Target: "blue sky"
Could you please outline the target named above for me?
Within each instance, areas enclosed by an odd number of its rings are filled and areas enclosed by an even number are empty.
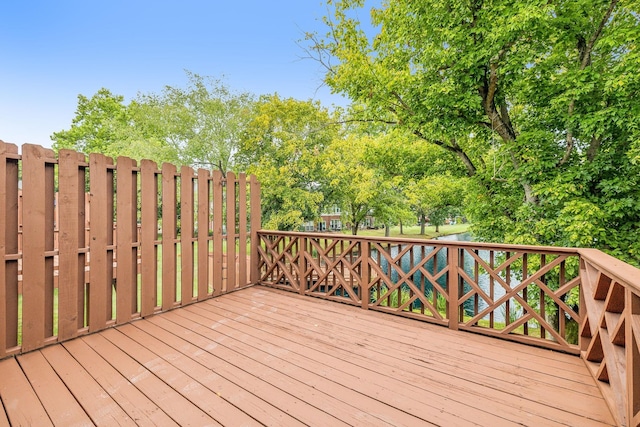
[[[305,54],[296,43],[303,39],[305,31],[326,31],[321,19],[327,12],[326,5],[319,0],[280,0],[271,2],[254,0],[153,0],[17,0],[1,2],[0,8],[3,24],[0,30],[0,139],[17,144],[30,143],[51,146],[50,134],[70,127],[76,108],[78,94],[91,96],[103,86],[129,100],[139,93],[159,92],[164,85],[183,86],[186,82],[185,69],[201,75],[220,78],[234,90],[251,92],[257,95],[278,92],[281,96],[319,100],[326,105],[347,103],[339,96],[330,94],[328,87],[321,88],[322,70],[315,61],[299,59]]]

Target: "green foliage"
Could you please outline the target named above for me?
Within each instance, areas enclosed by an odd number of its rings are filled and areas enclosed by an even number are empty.
[[[639,195],[634,186],[640,173],[640,105],[636,100],[640,87],[638,46],[640,6],[637,2],[597,1],[509,1],[475,2],[419,0],[408,2],[384,2],[378,7],[368,7],[365,0],[330,1],[331,15],[324,20],[330,28],[325,38],[310,34],[311,49],[328,69],[325,80],[332,89],[350,97],[356,104],[352,119],[390,124],[416,136],[454,157],[472,180],[465,204],[477,236],[486,240],[588,246],[598,247],[635,264],[640,263],[636,233],[640,224]],[[363,8],[369,10],[372,28],[365,31],[358,20]]]
[[[136,159],[147,158],[159,163],[169,162],[179,165],[201,166],[220,169],[223,173],[230,170],[232,154],[236,151],[240,136],[252,114],[253,97],[246,93],[236,94],[218,80],[187,72],[188,84],[186,88],[166,86],[160,94],[141,94],[132,102],[125,104],[122,96],[112,94],[108,89],[102,89],[90,98],[79,94],[76,114],[70,129],[53,133],[54,149],[69,148],[86,153],[98,152],[112,157],[127,156]]]
[[[457,178],[453,177],[448,174],[426,176],[419,180],[410,182],[406,189],[406,196],[412,206],[420,218],[428,218],[429,222],[436,226],[436,233],[439,226],[444,224],[446,219],[456,215],[462,210],[464,198],[466,192],[468,179],[464,178]]]
[[[324,197],[319,185],[322,178],[322,166],[321,155],[335,137],[337,128],[331,124],[329,112],[317,103],[292,99],[283,99],[276,95],[261,97],[254,107],[252,118],[247,124],[242,134],[235,159],[238,168],[256,175],[262,185],[262,198],[263,224],[265,228],[284,230],[295,230],[306,221],[314,219],[319,215]]]

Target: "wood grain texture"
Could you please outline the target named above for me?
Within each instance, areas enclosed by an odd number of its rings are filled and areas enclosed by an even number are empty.
[[[259,286],[249,288],[39,350],[94,424],[100,422],[147,425],[196,424],[334,425],[589,426],[614,425],[614,421],[593,378],[578,357],[488,337],[456,331],[423,322]],[[40,389],[25,377],[18,363],[48,369],[40,356],[23,355],[0,362],[0,370],[27,390]],[[15,403],[8,415],[44,412],[42,405],[34,396],[16,400],[14,388],[4,388],[0,385],[0,399]]]

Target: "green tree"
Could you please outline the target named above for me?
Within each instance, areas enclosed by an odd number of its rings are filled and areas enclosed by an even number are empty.
[[[407,198],[421,221],[421,234],[425,233],[425,224],[427,220],[436,227],[435,231],[439,233],[439,226],[444,225],[448,218],[458,215],[462,210],[468,183],[466,178],[456,178],[446,174],[422,177],[419,181],[412,181],[408,186],[406,192]]]
[[[322,170],[320,157],[336,134],[337,128],[332,122],[329,112],[316,102],[295,100],[291,98],[283,99],[276,95],[264,95],[256,103],[252,118],[247,124],[241,138],[235,160],[239,169],[255,174],[261,183],[263,217],[264,227],[282,230],[296,230],[306,221],[313,220],[319,215],[324,198],[320,185]]]
[[[473,181],[468,207],[477,233],[482,238],[539,243],[596,246],[638,263],[639,245],[624,237],[640,224],[640,194],[632,184],[640,172],[632,146],[637,141],[640,116],[636,99],[640,84],[637,71],[640,65],[636,41],[640,35],[639,3],[614,0],[543,1],[444,1],[420,0],[408,2],[384,1],[381,7],[370,8],[373,28],[364,31],[355,13],[367,3],[362,0],[331,1],[333,15],[325,19],[331,30],[325,38],[309,35],[316,57],[327,67],[326,82],[336,91],[347,95],[360,106],[356,120],[383,122],[398,126],[457,158]],[[556,188],[575,188],[568,197],[556,193]],[[594,226],[575,231],[589,221],[596,221]]]
[[[140,116],[144,118],[143,123],[152,128],[153,133],[162,139],[180,155],[180,163],[189,165],[216,168],[225,173],[233,168],[232,160],[244,130],[253,115],[254,98],[252,94],[234,92],[220,80],[195,74],[187,71],[188,83],[186,87],[165,86],[160,94],[141,94],[136,101]]]
[[[352,133],[345,136],[334,139],[325,154],[322,169],[324,176],[324,188],[327,195],[327,199],[341,208],[342,221],[351,229],[353,235],[357,234],[360,226],[369,214],[375,216],[388,224],[393,219],[395,214],[394,209],[389,209],[390,205],[394,207],[396,191],[393,186],[394,182],[387,179],[367,161],[367,149],[374,144],[374,137]]]

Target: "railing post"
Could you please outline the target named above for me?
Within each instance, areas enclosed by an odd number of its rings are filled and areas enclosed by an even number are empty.
[[[626,363],[627,403],[627,415],[628,425],[638,425],[640,416],[640,342],[637,338],[637,330],[634,334],[634,328],[640,327],[640,296],[636,295],[630,287],[627,287],[626,291],[625,336]]]
[[[459,296],[459,276],[458,272],[459,262],[459,248],[451,246],[447,248],[448,256],[448,291],[449,297],[448,308],[449,328],[453,330],[458,330],[459,312],[458,302]]]
[[[370,253],[370,245],[368,241],[365,240],[361,242],[360,251],[361,249],[361,282],[360,286],[361,294],[361,308],[367,310],[370,302],[370,290],[369,286],[370,278],[370,267],[369,263]]]
[[[306,265],[306,254],[307,238],[302,236],[298,237],[298,268],[299,272],[298,276],[299,284],[298,288],[301,295],[305,295],[307,288]]]
[[[260,242],[258,234],[258,231],[261,227],[261,218],[260,185],[255,176],[256,175],[250,175],[250,207],[251,217],[250,221],[251,237],[251,262],[250,281],[252,284],[256,284],[260,282],[259,262],[258,249]]]

